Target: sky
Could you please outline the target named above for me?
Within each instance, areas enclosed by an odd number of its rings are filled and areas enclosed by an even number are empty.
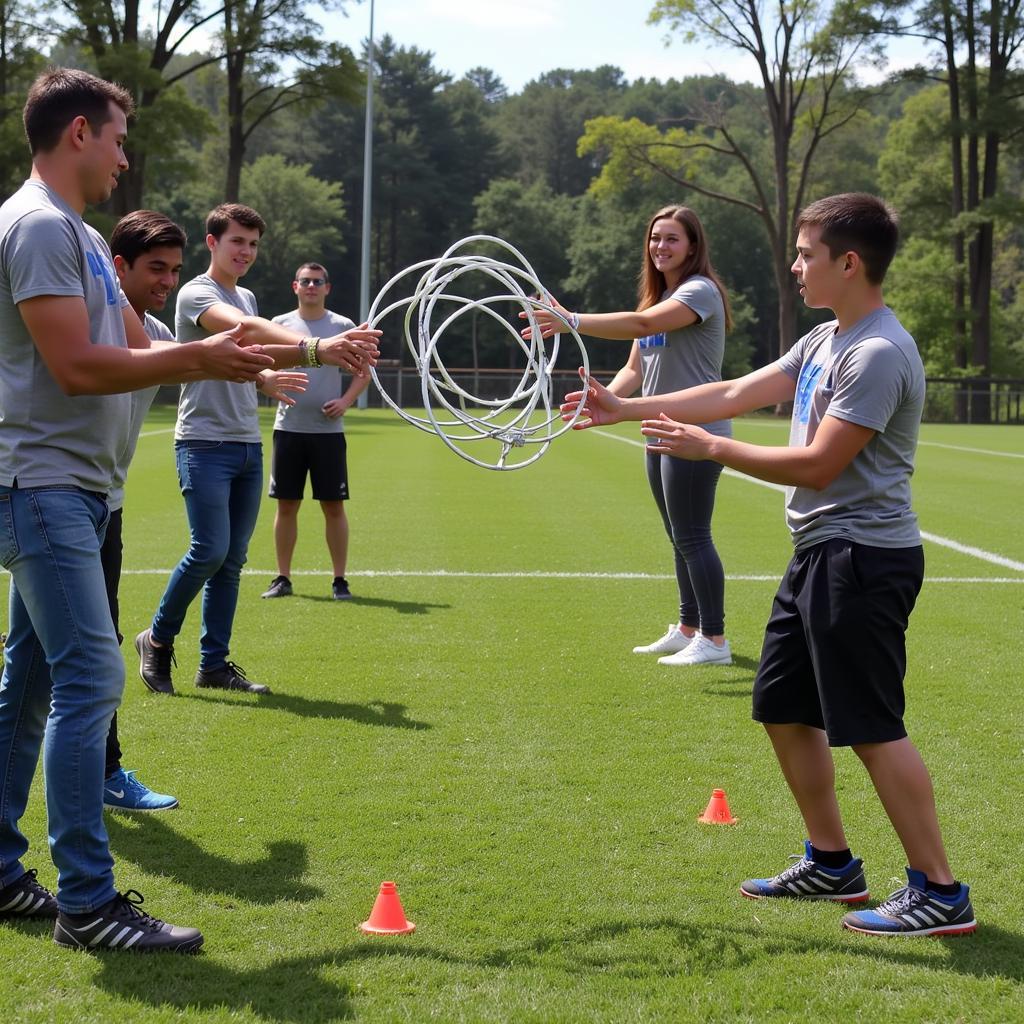
[[[610,64],[620,67],[629,81],[640,77],[664,79],[721,72],[734,80],[752,80],[758,75],[752,61],[736,51],[684,43],[678,34],[665,45],[666,27],[646,24],[654,0],[374,0],[374,34],[377,39],[388,33],[400,44],[434,52],[434,67],[457,78],[474,66],[485,66],[496,72],[513,94],[542,73],[558,68],[581,69]],[[369,34],[370,0],[347,5],[347,16],[335,14],[325,17],[325,34],[358,50]],[[890,66],[906,66],[920,60],[920,50],[910,43],[897,43],[890,52]]]

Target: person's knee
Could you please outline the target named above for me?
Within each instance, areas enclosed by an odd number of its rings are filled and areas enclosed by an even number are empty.
[[[205,539],[193,541],[185,557],[186,564],[191,571],[205,578],[210,578],[220,569],[228,556],[230,546],[227,539]]]
[[[278,499],[277,503],[276,516],[276,520],[292,520],[296,518],[302,503],[301,500],[282,499]]]
[[[323,501],[320,503],[324,515],[326,519],[334,521],[342,520],[346,517],[344,501]]]

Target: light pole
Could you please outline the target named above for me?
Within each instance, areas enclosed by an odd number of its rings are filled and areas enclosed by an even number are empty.
[[[370,265],[370,240],[372,201],[373,88],[374,76],[374,0],[370,0],[370,23],[367,64],[366,108],[365,112],[362,213],[360,300],[360,321],[364,323],[369,313]],[[368,404],[368,391],[364,390],[359,396],[357,402],[357,408],[366,408]]]

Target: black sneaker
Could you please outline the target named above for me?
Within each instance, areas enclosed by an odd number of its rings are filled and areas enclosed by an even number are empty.
[[[0,891],[0,917],[15,917],[56,918],[58,914],[58,904],[52,893],[36,881],[37,869],[29,869],[22,876]]]
[[[73,915],[62,913],[58,915],[53,938],[58,945],[76,949],[107,949],[130,950],[137,952],[171,952],[192,953],[198,951],[203,942],[203,936],[197,929],[176,926],[157,919],[138,909],[144,901],[142,895],[133,889],[116,896],[101,908],[90,913]]]
[[[293,595],[293,589],[289,578],[283,575],[279,575],[273,579],[267,590],[261,594],[261,598],[275,598],[289,596]]]
[[[332,598],[335,600],[350,600],[352,597],[347,580],[343,576],[338,576],[334,578],[332,586]]]
[[[748,879],[740,885],[741,894],[752,899],[776,897],[843,902],[849,904],[865,902],[869,897],[861,858],[854,858],[843,868],[826,868],[813,860],[810,840],[805,842],[805,856],[794,855],[790,858],[797,862],[772,878]]]
[[[150,630],[146,629],[137,635],[134,643],[140,658],[139,674],[146,686],[153,692],[170,694],[174,693],[171,675],[171,664],[176,665],[173,645],[156,646],[152,643]]]
[[[228,662],[223,666],[217,669],[207,670],[200,669],[195,678],[196,686],[202,688],[216,688],[232,690],[238,690],[260,694],[270,694],[270,690],[268,686],[250,681],[245,674],[244,669],[232,662]]]

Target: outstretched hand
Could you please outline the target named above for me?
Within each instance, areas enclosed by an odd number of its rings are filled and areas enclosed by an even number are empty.
[[[715,436],[700,427],[675,421],[662,412],[657,419],[642,420],[641,433],[650,439],[647,448],[649,452],[668,455],[689,460],[704,460],[710,458],[710,446]]]
[[[258,389],[268,397],[289,406],[296,405],[295,401],[287,392],[303,393],[308,385],[308,377],[306,373],[287,370],[274,371],[270,370],[262,373],[258,382]]]
[[[567,331],[570,314],[553,296],[547,295],[546,299],[556,312],[534,306],[533,311],[534,318],[540,328],[541,338],[547,338],[556,333],[561,333]],[[532,340],[533,332],[533,327],[528,325],[521,330],[521,336],[527,341]],[[523,311],[518,314],[519,319],[524,320],[528,319],[527,311]]]
[[[383,331],[368,328],[368,324],[364,322],[357,327],[341,333],[333,337],[321,340],[318,350],[319,359],[326,365],[336,365],[354,375],[367,376],[370,367],[376,365],[379,354],[378,341]]]
[[[576,415],[578,409],[582,406],[582,412],[572,428],[579,430],[595,426],[611,425],[623,419],[623,406],[622,399],[615,395],[591,376],[588,389],[567,394],[560,408],[563,421],[568,422]],[[586,371],[580,366],[579,371],[581,378],[586,379]]]
[[[240,323],[228,331],[212,335],[200,342],[200,359],[202,376],[209,379],[227,380],[240,383],[258,381],[259,375],[274,364],[273,358],[263,352],[260,346],[240,347],[244,329]]]

